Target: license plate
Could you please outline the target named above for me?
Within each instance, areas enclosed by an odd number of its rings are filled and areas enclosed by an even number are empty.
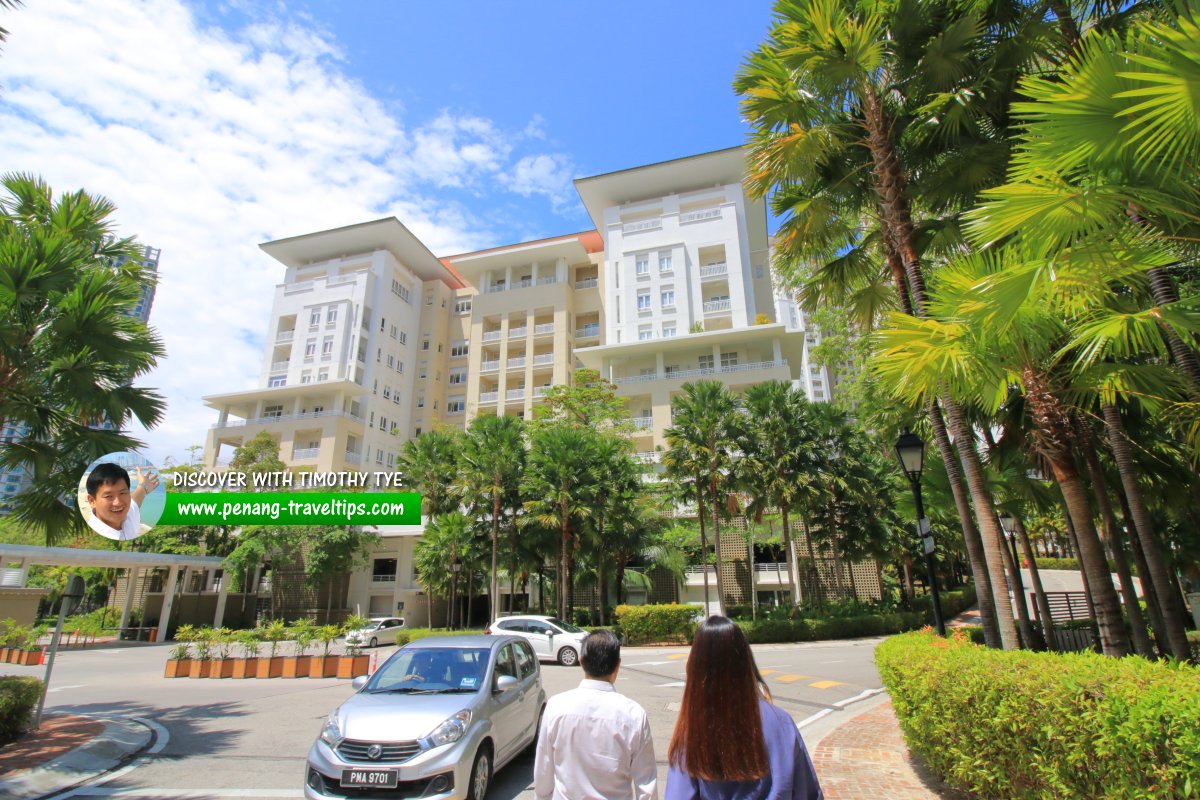
[[[341,782],[342,787],[367,787],[396,788],[398,784],[398,775],[395,770],[343,769],[342,773]]]

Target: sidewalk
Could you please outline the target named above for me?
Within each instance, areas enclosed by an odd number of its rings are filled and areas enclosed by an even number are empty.
[[[70,788],[122,765],[146,748],[154,738],[150,729],[139,723],[125,719],[112,719],[60,714],[46,716],[39,729],[4,747],[0,752],[0,800],[32,800]]]

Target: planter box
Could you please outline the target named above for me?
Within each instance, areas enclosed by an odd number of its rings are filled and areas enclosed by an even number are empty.
[[[191,663],[189,674],[189,678],[209,678],[211,673],[213,664],[211,659],[200,660],[195,658]]]
[[[164,675],[165,678],[184,678],[189,677],[192,659],[179,659],[177,660],[167,660]]]
[[[277,657],[271,658],[257,658],[257,664],[256,677],[261,678],[276,678],[282,675],[284,657]]]
[[[42,656],[42,651],[40,648],[36,650],[26,650],[16,651],[16,659],[15,663],[25,666],[34,666],[40,664]]]
[[[308,676],[311,678],[331,678],[337,676],[340,657],[336,656],[321,657],[315,656],[311,658]]]
[[[351,656],[343,655],[339,657],[338,671],[336,677],[341,678],[352,678],[369,674],[368,673],[370,657],[366,655]]]
[[[259,660],[256,656],[255,658],[236,659],[232,661],[233,668],[231,677],[235,679],[255,678],[257,675],[257,664]]]
[[[15,656],[16,651],[10,648],[0,649],[0,658],[5,663],[12,663]]]
[[[231,659],[221,659],[213,662],[213,668],[210,677],[217,678],[229,678],[233,677],[235,665],[239,660]]]
[[[311,656],[295,656],[293,657],[284,657],[283,664],[282,677],[287,678],[292,678],[307,677],[309,674]]]

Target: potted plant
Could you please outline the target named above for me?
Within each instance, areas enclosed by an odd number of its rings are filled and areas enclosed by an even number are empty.
[[[38,643],[43,636],[49,631],[48,623],[33,627],[25,628],[25,641],[21,644],[22,650],[18,663],[29,666],[41,664],[43,648]]]
[[[190,644],[181,641],[170,649],[164,674],[165,678],[179,678],[188,677],[190,673],[191,661]]]
[[[341,633],[337,625],[325,625],[316,629],[315,638],[320,643],[322,650],[321,655],[312,657],[310,662],[309,677],[314,678],[324,678],[335,677],[338,672],[339,657],[329,655],[333,643]]]
[[[258,657],[256,676],[260,678],[273,678],[282,676],[283,659],[277,655],[279,643],[287,637],[287,628],[282,620],[273,620],[261,628],[261,638],[268,643],[268,654],[266,658]]]
[[[236,679],[252,678],[256,676],[257,670],[259,644],[261,640],[259,631],[255,629],[245,629],[234,632],[233,637],[243,657],[233,662],[233,672],[232,677]]]
[[[314,626],[311,620],[305,619],[300,619],[293,624],[289,631],[292,642],[293,656],[284,659],[283,671],[282,676],[286,678],[307,677],[309,674],[310,656],[306,654],[313,641],[314,635]]]
[[[195,653],[189,674],[189,678],[209,678],[213,669],[214,634],[213,629],[207,625],[196,631],[194,641]]]
[[[233,631],[224,627],[213,630],[213,639],[216,656],[210,677],[223,678],[232,678],[236,660],[232,658],[233,643],[234,645]]]
[[[351,678],[367,674],[369,667],[369,657],[363,654],[361,645],[352,643],[347,639],[345,646],[345,651],[339,660],[337,678]],[[366,627],[369,623],[368,619],[359,615],[353,615],[346,619],[343,625],[343,632],[348,632]]]
[[[16,624],[14,619],[10,617],[0,621],[0,662],[9,663],[15,658],[16,649],[14,645],[19,628]]]

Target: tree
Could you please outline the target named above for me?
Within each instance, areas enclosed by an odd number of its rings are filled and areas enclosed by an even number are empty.
[[[628,535],[636,525],[634,511],[643,492],[642,467],[630,455],[631,444],[628,438],[610,433],[597,435],[592,459],[589,465],[590,480],[597,488],[590,523],[595,532],[593,547],[599,602],[599,625],[605,625],[608,600],[608,579],[607,568],[614,552],[613,528],[618,536],[623,532]],[[618,571],[624,567],[618,563]]]
[[[426,526],[424,535],[419,543],[418,572],[421,580],[427,587],[444,586],[448,589],[449,606],[447,612],[447,627],[455,627],[459,577],[465,575],[469,586],[474,565],[472,556],[469,552],[474,537],[471,520],[461,512],[455,511],[436,517]]]
[[[522,423],[519,418],[510,416],[482,415],[475,418],[468,427],[460,456],[462,469],[472,475],[472,483],[485,489],[490,501],[491,533],[491,559],[489,589],[491,608],[490,619],[496,619],[500,614],[499,590],[497,576],[500,531],[504,498],[519,485],[525,457],[525,449]]]
[[[326,588],[326,617],[324,623],[329,625],[333,600],[335,579],[345,576],[356,566],[367,564],[370,547],[379,542],[379,536],[375,533],[351,526],[308,526],[300,534],[306,545],[304,555],[305,580],[309,587],[315,589],[324,584]]]
[[[628,426],[629,414],[624,400],[616,394],[616,386],[594,369],[580,368],[575,371],[572,384],[556,384],[547,391],[541,404],[535,406],[533,425],[539,427],[549,424],[564,424],[595,429],[624,428]]]
[[[280,444],[267,430],[262,430],[249,440],[236,448],[230,463],[230,470],[246,474],[249,487],[255,487],[253,476],[286,472],[287,467],[279,456]]]
[[[0,427],[9,422],[27,428],[22,440],[0,444],[0,464],[26,467],[33,475],[33,485],[14,500],[15,517],[41,531],[50,545],[83,529],[82,517],[65,499],[74,496],[80,476],[92,460],[110,452],[137,449],[142,443],[124,432],[134,421],[150,429],[160,422],[166,404],[156,391],[136,387],[135,382],[153,369],[164,352],[157,334],[132,314],[143,287],[155,279],[136,259],[140,249],[133,239],[115,237],[114,206],[106,199],[80,191],[56,196],[45,182],[30,175],[8,174],[1,180],[6,194],[0,198]]]
[[[462,434],[454,429],[439,429],[422,433],[423,434],[404,443],[397,465],[397,470],[401,475],[404,488],[418,492],[422,495],[423,513],[431,517],[448,513],[457,509],[459,499],[452,490],[454,478],[458,471],[458,456],[462,446]]]

